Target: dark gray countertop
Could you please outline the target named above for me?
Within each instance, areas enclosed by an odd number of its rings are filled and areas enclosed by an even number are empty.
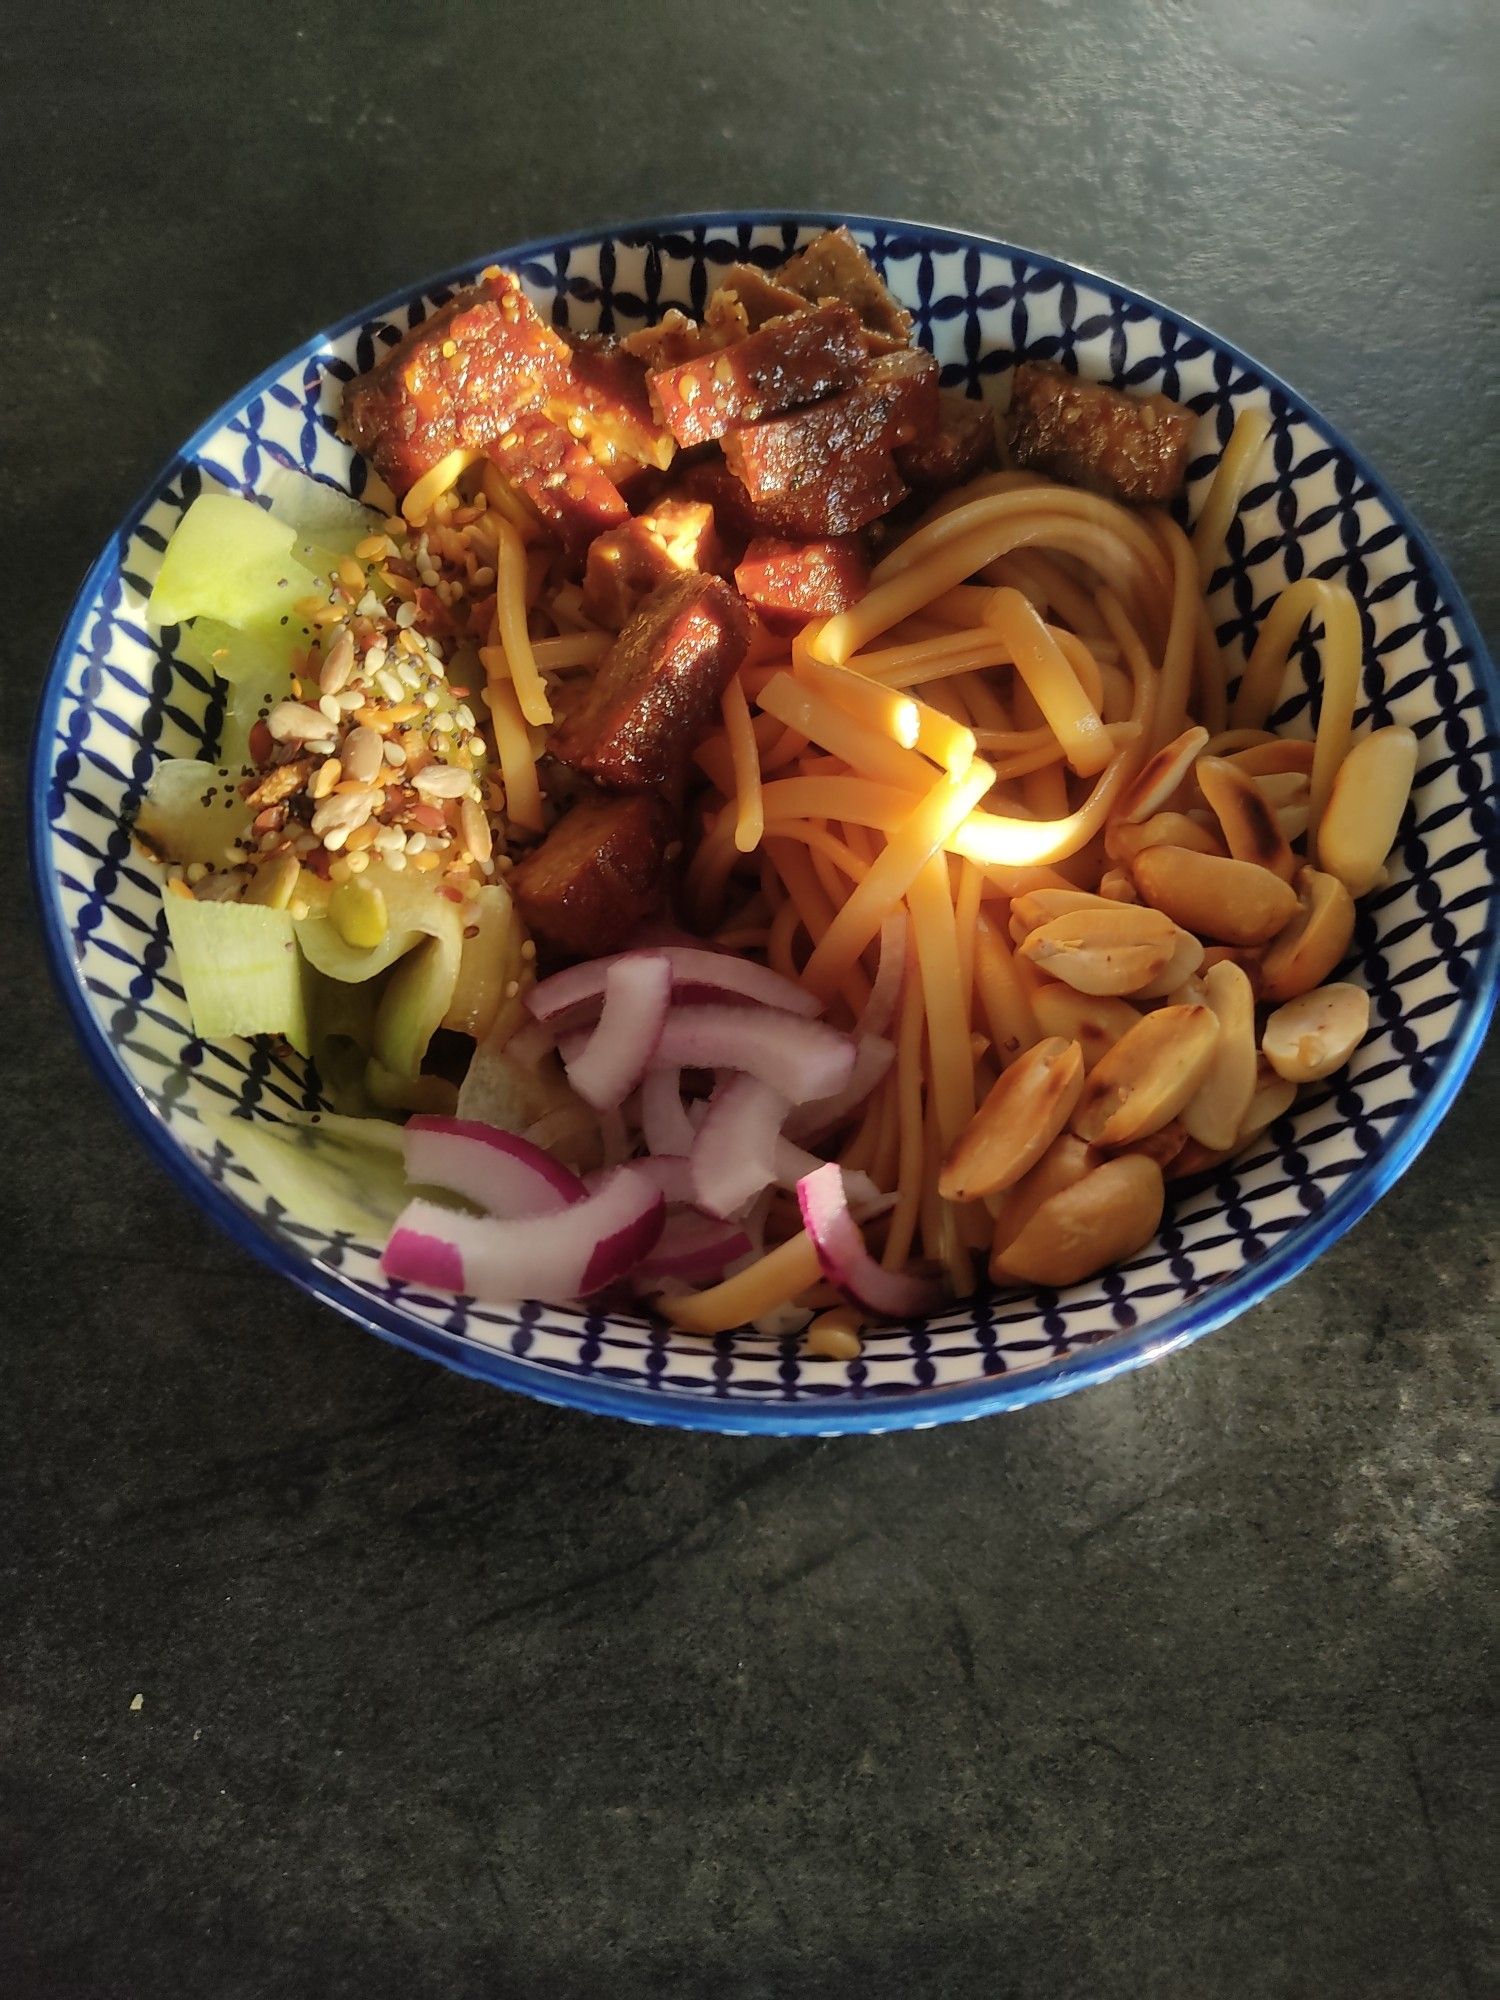
[[[73,1046],[43,971],[15,842],[3,902],[9,1192],[0,1373],[0,1990],[15,2000],[196,1997],[929,1995],[1469,2000],[1498,1993],[1494,1787],[1496,1065],[1492,1058],[1415,1169],[1352,1236],[1263,1308],[1167,1365],[1010,1419],[872,1442],[747,1442],[651,1433],[509,1399],[392,1351],[302,1299],[222,1241],[133,1145]],[[7,686],[24,717],[79,574],[155,465],[216,403],[314,327],[412,277],[521,237],[613,217],[734,203],[884,210],[989,230],[1107,270],[1219,328],[1296,383],[1371,455],[1427,522],[1492,636],[1500,626],[1496,533],[1500,19],[1492,5],[917,0],[426,6],[105,7],[12,19],[4,77],[11,321],[0,391]],[[17,819],[24,782],[20,721],[2,750]]]

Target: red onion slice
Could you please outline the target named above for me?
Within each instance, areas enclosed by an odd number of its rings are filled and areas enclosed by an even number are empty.
[[[743,1210],[774,1179],[777,1142],[789,1108],[787,1100],[754,1076],[740,1074],[723,1081],[716,1090],[695,1140],[690,1164],[696,1204],[712,1215],[728,1218]]]
[[[645,951],[630,951],[574,965],[540,982],[525,995],[525,1005],[536,1020],[556,1020],[570,1014],[585,1015],[603,996],[609,971],[623,962],[642,958],[665,959],[671,967],[674,998],[684,1000],[706,999],[754,1003],[809,1018],[821,1012],[822,1002],[800,986],[752,960],[699,947],[667,943]]]
[[[649,1071],[642,1082],[640,1093],[640,1120],[647,1148],[654,1156],[688,1155],[692,1150],[695,1134],[682,1100],[680,1070],[663,1068]]]
[[[856,1051],[853,1039],[823,1023],[768,1009],[707,1004],[671,1007],[650,1067],[726,1069],[753,1075],[792,1104],[825,1098],[847,1087],[855,1066]]]
[[[842,1087],[813,1101],[800,1101],[788,1121],[787,1135],[798,1142],[816,1140],[834,1129],[851,1112],[859,1107],[885,1075],[895,1057],[894,1045],[883,1037],[867,1033],[857,1039],[851,1073]]]
[[[890,914],[881,925],[877,971],[869,999],[856,1025],[856,1036],[884,1036],[891,1024],[901,992],[905,965],[907,922],[904,912],[898,910]]]
[[[861,1170],[841,1168],[845,1193],[856,1220],[863,1220],[894,1205],[894,1197],[882,1192],[870,1176]],[[773,1178],[777,1186],[793,1191],[806,1176],[819,1170],[826,1162],[783,1137],[777,1143]]]
[[[632,1170],[658,1189],[669,1204],[696,1205],[697,1199],[690,1161],[686,1157],[664,1156],[631,1161]]]
[[[568,1080],[579,1095],[601,1112],[616,1109],[641,1080],[660,1039],[671,1001],[672,970],[664,954],[623,954],[610,964],[605,981],[603,1006],[598,1023],[583,1049],[567,1062]]]
[[[941,1282],[886,1270],[869,1254],[860,1229],[850,1212],[838,1164],[828,1163],[798,1183],[798,1197],[803,1223],[814,1245],[825,1278],[854,1304],[885,1318],[900,1319],[924,1316],[939,1307],[943,1294]]]
[[[469,1294],[496,1303],[532,1298],[559,1300],[585,1297],[628,1275],[656,1243],[662,1231],[666,1208],[660,1192],[625,1167],[615,1171],[594,1191],[558,1214],[511,1221],[466,1215],[420,1199],[411,1201],[399,1219],[380,1261],[386,1275],[419,1286]]]
[[[475,1120],[420,1115],[409,1119],[403,1134],[407,1179],[413,1183],[447,1189],[480,1205],[499,1218],[515,1219],[553,1214],[584,1198],[583,1182],[529,1140]]]
[[[689,1210],[668,1216],[656,1246],[638,1265],[634,1276],[638,1285],[656,1279],[702,1280],[719,1276],[728,1265],[751,1251],[750,1237],[742,1226]]]

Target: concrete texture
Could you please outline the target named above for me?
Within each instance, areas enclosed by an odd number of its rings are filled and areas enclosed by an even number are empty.
[[[300,1299],[223,1243],[131,1144],[73,1047],[41,968],[14,841],[5,875],[8,1218],[0,1372],[0,1990],[13,2000],[660,1995],[769,2000],[812,1994],[1474,2000],[1500,1992],[1495,1913],[1495,1065],[1492,1058],[1416,1168],[1354,1235],[1273,1302],[1173,1362],[1069,1402],[958,1430],[865,1443],[723,1442],[606,1425],[490,1393],[391,1351]],[[1488,4],[974,5],[956,1],[423,7],[92,7],[12,18],[4,78],[11,320],[0,378],[6,687],[24,716],[76,578],[157,461],[225,395],[318,324],[411,277],[513,239],[614,216],[734,202],[882,209],[984,227],[1104,268],[1208,320],[1294,380],[1376,459],[1437,536],[1492,636],[1500,623],[1494,551],[1498,16]],[[15,814],[24,784],[19,726],[0,751]]]

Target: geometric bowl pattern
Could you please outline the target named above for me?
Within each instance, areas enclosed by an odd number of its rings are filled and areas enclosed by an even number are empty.
[[[272,368],[182,447],[120,527],[84,582],[60,641],[41,702],[30,795],[33,857],[53,968],[88,1054],[159,1160],[240,1241],[320,1298],[384,1336],[476,1376],[550,1400],[641,1420],[733,1431],[826,1433],[926,1426],[1069,1392],[1198,1338],[1284,1282],[1359,1218],[1414,1157],[1451,1101],[1480,1044],[1497,989],[1496,791],[1500,693],[1471,616],[1420,529],[1362,458],[1286,385],[1214,335],[1113,282],[998,241],[866,217],[713,215],[678,218],[507,249],[350,318]],[[1262,407],[1273,421],[1264,474],[1245,496],[1211,590],[1227,655],[1241,658],[1275,594],[1300,575],[1338,578],[1355,596],[1364,632],[1364,689],[1355,727],[1403,721],[1420,739],[1419,774],[1386,886],[1363,902],[1349,969],[1373,994],[1372,1031],[1348,1068],[1305,1099],[1231,1170],[1179,1193],[1157,1241],[1123,1267],[1062,1293],[997,1294],[870,1337],[853,1364],[800,1358],[794,1342],[742,1336],[695,1341],[628,1314],[603,1315],[550,1305],[476,1306],[382,1280],[377,1207],[333,1146],[302,1154],[317,1192],[283,1203],[281,1167],[319,1102],[315,1075],[248,1042],[202,1043],[192,1036],[167,943],[156,870],[130,842],[129,821],[158,759],[210,752],[219,725],[210,688],[141,613],[174,522],[206,480],[253,496],[270,466],[290,465],[357,493],[364,470],[333,431],[343,386],[385,347],[490,261],[517,267],[538,307],[561,325],[629,331],[674,305],[700,310],[718,269],[739,258],[771,265],[820,228],[844,220],[856,231],[941,363],[943,382],[1005,405],[1015,355],[1058,358],[1090,377],[1167,394],[1198,412],[1189,517],[1240,409]],[[1296,654],[1276,726],[1310,735],[1316,657]]]

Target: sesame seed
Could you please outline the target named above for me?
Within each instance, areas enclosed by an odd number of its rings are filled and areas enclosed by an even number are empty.
[[[350,875],[358,874],[368,867],[370,858],[367,853],[360,851],[350,852],[345,865]]]
[[[323,694],[320,699],[318,705],[320,711],[330,723],[337,724],[341,721],[342,711],[337,700],[329,694]]]
[[[405,845],[406,854],[414,856],[425,851],[427,844],[427,836],[422,830],[414,830],[407,835]]]
[[[403,768],[407,761],[407,753],[400,745],[393,741],[387,740],[383,747],[383,753],[384,761],[390,766],[397,769]]]
[[[398,704],[405,698],[406,690],[399,675],[387,666],[381,669],[374,677],[376,685],[391,703]]]
[[[398,627],[404,630],[410,628],[415,624],[418,614],[415,604],[409,601],[404,601],[397,609],[395,621]]]
[[[336,883],[341,883],[351,879],[353,871],[349,862],[340,857],[330,864],[329,873],[330,879]]]
[[[378,851],[385,854],[400,851],[404,848],[406,836],[399,827],[383,826],[376,831],[373,844]]]
[[[402,872],[406,866],[406,860],[404,852],[396,850],[387,852],[385,856],[385,866],[396,872]]]

